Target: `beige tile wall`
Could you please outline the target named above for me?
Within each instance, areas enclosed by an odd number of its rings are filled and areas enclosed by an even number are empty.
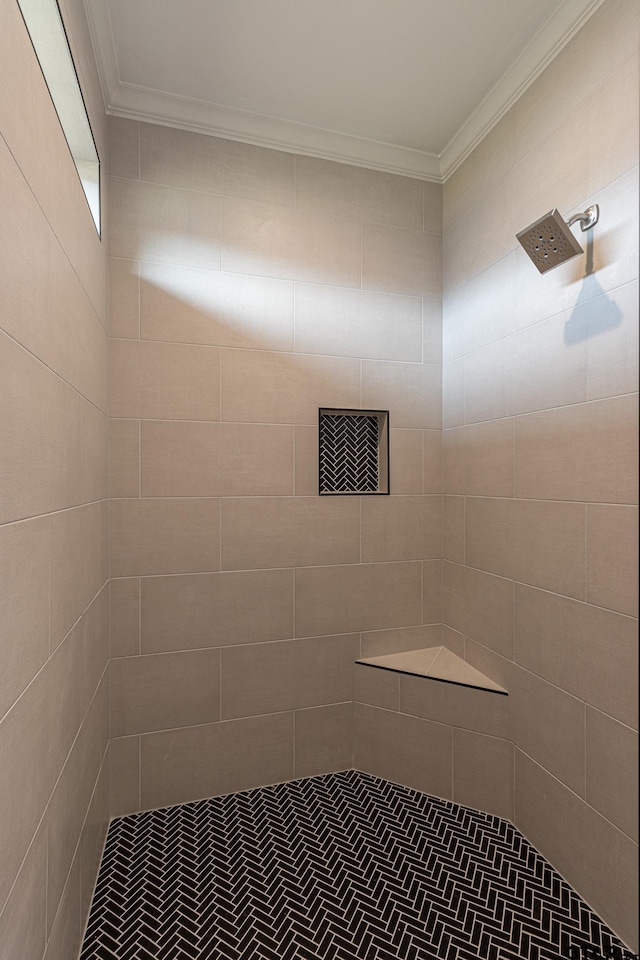
[[[441,387],[441,258],[442,189],[439,185],[111,117],[111,502],[112,812],[116,814],[349,767],[353,764],[353,662],[364,648],[386,652],[441,643],[442,518]],[[391,497],[318,497],[317,424],[319,406],[390,409]]]
[[[637,951],[637,565],[638,222],[638,7],[632,0],[607,0],[444,186],[444,390],[444,624],[457,632],[469,661],[510,689],[511,734],[515,749],[515,823],[631,947]],[[602,218],[591,235],[576,233],[587,253],[541,276],[517,244],[514,234],[555,205],[565,216],[598,201]],[[461,802],[472,786],[487,790],[483,766],[468,732],[457,732]],[[490,753],[498,767],[505,761],[493,744]]]
[[[0,0],[0,72],[0,302],[0,632],[2,651],[0,686],[0,956],[24,960],[69,960],[77,955],[108,822],[109,648],[108,524],[108,339],[106,242],[99,239],[55,111],[16,2]],[[106,172],[106,122],[81,1],[67,0],[60,4],[103,168]]]

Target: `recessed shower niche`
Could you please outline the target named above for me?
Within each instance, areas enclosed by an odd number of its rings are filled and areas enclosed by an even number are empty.
[[[370,410],[319,408],[319,495],[389,494],[389,412],[382,410]]]

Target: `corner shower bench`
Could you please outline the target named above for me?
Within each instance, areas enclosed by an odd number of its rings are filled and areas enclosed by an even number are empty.
[[[505,696],[509,692],[444,646],[436,646],[430,648],[413,650],[373,657],[359,659],[355,662],[362,665],[410,675],[419,676],[432,680],[489,691]]]

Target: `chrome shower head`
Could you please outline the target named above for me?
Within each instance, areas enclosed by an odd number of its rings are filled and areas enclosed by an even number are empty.
[[[565,222],[559,211],[555,208],[516,235],[518,240],[540,272],[545,273],[584,251],[568,228],[574,223],[580,220],[582,231],[587,230],[598,221],[599,209],[597,205],[593,205],[585,213],[575,215]]]

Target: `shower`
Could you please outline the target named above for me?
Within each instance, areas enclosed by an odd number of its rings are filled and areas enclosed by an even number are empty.
[[[595,203],[583,213],[573,215],[566,222],[556,207],[516,235],[518,240],[541,274],[560,265],[584,251],[569,229],[575,222],[580,222],[582,231],[588,230],[599,221],[599,207]]]

